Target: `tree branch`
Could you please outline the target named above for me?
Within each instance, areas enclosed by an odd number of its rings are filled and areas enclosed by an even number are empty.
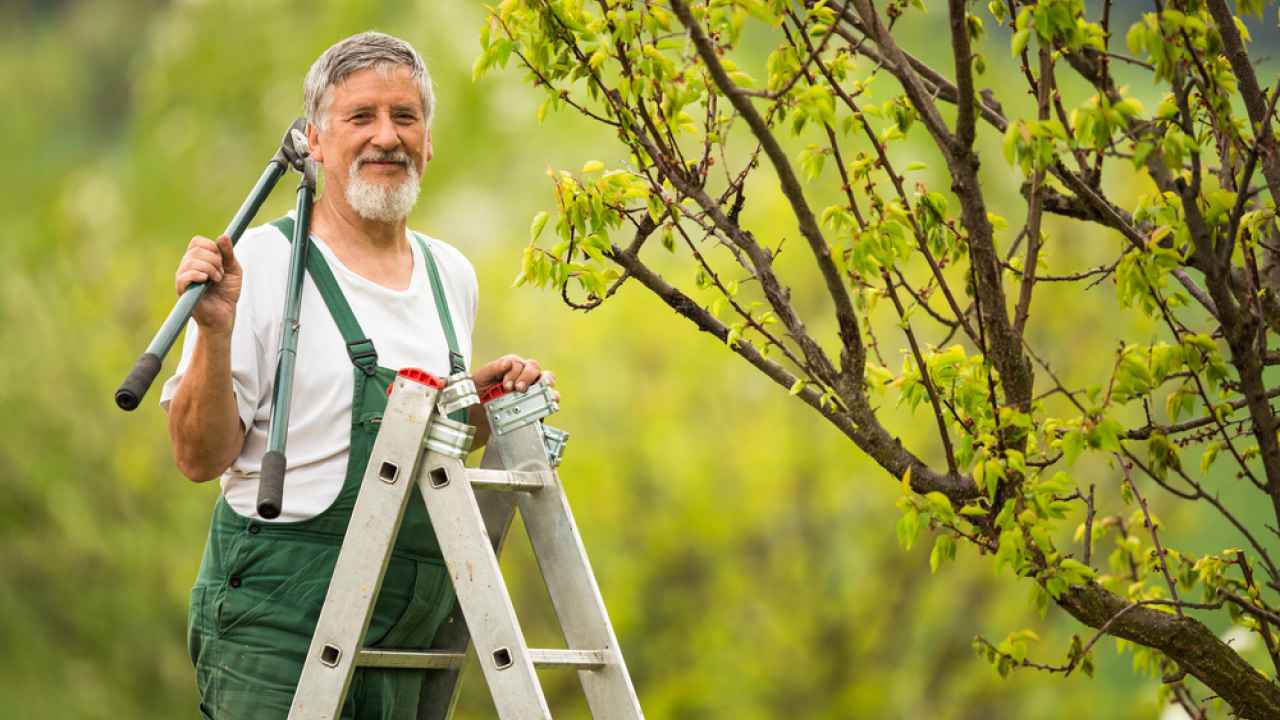
[[[895,477],[903,477],[910,468],[913,489],[921,494],[939,490],[959,506],[980,494],[977,487],[968,476],[944,475],[936,472],[906,449],[880,425],[872,409],[864,404],[856,403],[846,411],[831,402],[822,402],[823,392],[811,385],[800,390],[798,397],[819,412],[869,456]],[[614,244],[609,257],[627,270],[633,279],[646,287],[677,313],[722,342],[728,339],[729,327],[678,289],[671,285],[631,253]],[[739,340],[734,343],[732,350],[781,386],[790,389],[798,378],[780,365],[766,358],[749,342]]]
[[[1072,586],[1057,603],[1080,621],[1094,628],[1108,627],[1108,634],[1157,649],[1176,661],[1179,666],[1217,692],[1241,717],[1258,720],[1280,717],[1280,689],[1254,668],[1204,624],[1188,616],[1178,616],[1131,603],[1090,581],[1088,585]]]
[[[975,138],[975,107],[972,67],[972,54],[968,29],[966,25],[966,0],[949,0],[949,21],[957,90],[957,115],[955,136],[956,154],[962,154],[971,151]]]
[[[849,295],[812,211],[804,197],[803,191],[788,158],[749,98],[728,76],[703,28],[693,17],[685,0],[671,0],[673,10],[688,32],[700,57],[716,85],[746,121],[772,163],[781,185],[799,224],[800,231],[807,241],[835,306],[837,322],[843,347],[841,375],[843,382],[842,392],[852,393],[856,383],[860,383],[865,364],[865,354]]]

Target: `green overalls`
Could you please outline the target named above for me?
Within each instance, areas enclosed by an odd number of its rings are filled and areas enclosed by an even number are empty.
[[[333,504],[318,516],[298,522],[265,523],[237,514],[221,496],[214,509],[209,537],[190,602],[188,646],[196,671],[202,717],[220,720],[284,719],[288,712],[386,404],[388,387],[397,371],[379,366],[372,342],[364,335],[324,258],[313,244],[308,250],[307,270],[346,342],[354,376],[350,454],[343,486]],[[419,491],[414,487],[365,639],[366,646],[394,648],[426,648],[452,607],[455,596]],[[385,720],[415,717],[423,678],[422,671],[357,668],[341,717]],[[464,371],[439,273],[427,243],[417,236],[451,354],[451,372]],[[285,217],[272,223],[291,239],[293,219]]]

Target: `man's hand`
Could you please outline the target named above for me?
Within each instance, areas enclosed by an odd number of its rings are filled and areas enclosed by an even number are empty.
[[[551,371],[543,371],[537,361],[532,359],[525,359],[515,355],[506,355],[473,370],[472,379],[481,395],[489,389],[500,384],[507,391],[525,391],[533,383],[540,381],[554,388],[555,379]],[[475,405],[470,408],[469,421],[476,429],[472,448],[478,448],[486,444],[490,434],[487,416],[482,405]],[[558,401],[558,393],[551,391]]]
[[[540,380],[550,386],[555,386],[555,380],[551,371],[543,371],[535,359],[525,359],[515,355],[505,355],[474,370],[472,376],[478,392],[482,393],[500,383],[505,391],[513,390],[523,392],[531,385]]]
[[[229,236],[221,235],[216,242],[202,236],[193,237],[175,273],[175,285],[178,296],[182,294],[191,283],[208,281],[209,285],[194,309],[193,316],[198,326],[203,330],[228,334],[234,325],[235,307],[240,295],[242,283],[242,272],[234,254]]]

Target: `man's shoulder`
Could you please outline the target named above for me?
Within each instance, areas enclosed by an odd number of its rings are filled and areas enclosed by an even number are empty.
[[[463,253],[455,246],[445,241],[421,231],[411,229],[412,234],[428,243],[434,253],[446,255],[453,259],[469,262]]]
[[[247,229],[235,246],[235,252],[238,259],[243,261],[247,259],[259,262],[287,262],[290,254],[290,240],[274,225],[269,222]]]
[[[236,249],[243,245],[247,248],[252,248],[256,251],[282,250],[287,256],[291,238],[286,237],[280,229],[274,224],[276,219],[268,222],[248,228],[243,235]]]
[[[465,273],[474,279],[475,269],[469,259],[455,246],[445,241],[414,229],[413,233],[428,244],[435,260],[442,266],[441,271],[448,273]]]
[[[268,222],[247,229],[236,244],[234,250],[236,258],[242,269],[245,284],[241,294],[248,293],[258,301],[269,302],[282,296],[286,289],[291,243],[278,229]]]

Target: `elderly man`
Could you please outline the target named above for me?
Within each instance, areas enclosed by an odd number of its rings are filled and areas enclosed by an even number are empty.
[[[476,317],[477,280],[470,262],[450,244],[407,230],[406,217],[418,197],[421,173],[432,156],[431,121],[435,105],[430,78],[418,53],[405,41],[370,31],[345,39],[323,52],[305,79],[305,103],[312,156],[323,167],[324,189],[314,208],[308,277],[303,291],[300,334],[288,442],[286,490],[281,516],[270,523],[257,516],[255,506],[262,459],[266,449],[275,360],[279,346],[293,218],[248,230],[235,253],[228,238],[194,237],[175,274],[178,294],[194,281],[212,283],[195,310],[179,368],[162,390],[177,467],[194,482],[221,476],[221,489],[190,607],[189,647],[205,718],[285,718],[386,402],[386,388],[399,367],[421,367],[441,377],[464,368]],[[422,502],[415,488],[366,638],[368,644],[387,647],[427,646],[453,604],[452,588]],[[422,682],[420,671],[358,669],[342,718],[413,718]],[[539,379],[551,382],[535,361],[508,355],[471,371],[480,391],[497,383],[520,391]],[[472,414],[480,443],[489,432],[481,411]]]

